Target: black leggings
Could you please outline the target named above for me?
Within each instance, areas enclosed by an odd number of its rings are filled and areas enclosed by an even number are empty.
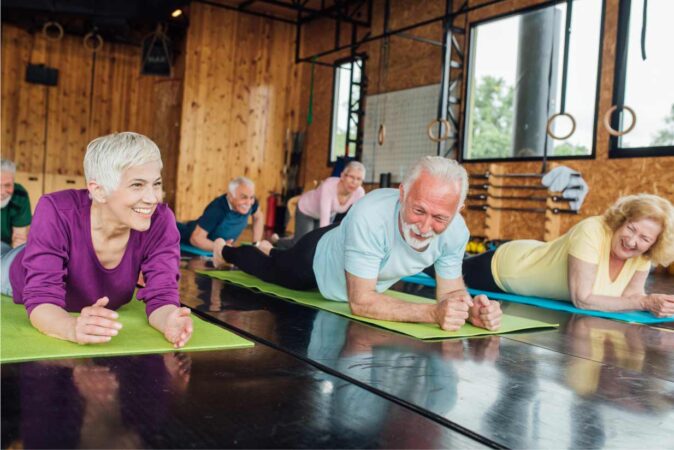
[[[234,264],[246,273],[253,275],[265,281],[279,285],[287,288],[299,290],[309,290],[317,287],[316,277],[313,271],[313,260],[319,240],[327,232],[339,225],[334,224],[329,226],[314,230],[303,236],[293,247],[286,249],[272,249],[268,256],[254,246],[224,247],[222,253],[223,258],[228,262]]]
[[[463,261],[462,268],[463,278],[467,287],[474,289],[500,293],[504,292],[498,286],[494,280],[491,269],[491,262],[495,251],[492,250],[478,255],[466,258]],[[435,278],[435,271],[433,266],[425,268],[424,272]]]

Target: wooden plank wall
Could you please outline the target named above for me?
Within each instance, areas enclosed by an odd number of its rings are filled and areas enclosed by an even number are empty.
[[[190,7],[190,26],[186,43],[185,77],[182,104],[181,136],[178,169],[178,183],[180,190],[177,197],[176,212],[179,219],[183,220],[196,218],[213,198],[225,192],[228,181],[235,176],[246,175],[256,182],[256,193],[263,206],[268,191],[281,189],[286,129],[296,129],[300,84],[298,68],[294,63],[294,26],[196,3]]]
[[[558,162],[580,171],[591,188],[580,215],[560,215],[559,233],[563,233],[584,217],[600,214],[621,195],[640,192],[656,193],[674,201],[674,157],[608,159],[608,133],[600,127],[596,140],[596,158],[592,160],[564,160]],[[440,53],[429,45],[391,38],[391,55],[385,92],[436,83],[440,81]],[[330,110],[332,103],[332,70],[317,67],[314,100],[314,124],[309,128],[304,171],[304,185],[329,175],[331,169],[326,165],[330,130]],[[619,0],[606,0],[605,34],[602,52],[599,111],[600,118],[611,105]],[[546,234],[546,224],[542,214],[539,220],[532,220],[532,213],[503,212],[497,230],[490,230],[490,235],[503,239],[526,238],[543,239]],[[391,28],[443,14],[444,1],[443,0],[392,2]],[[471,23],[541,3],[545,0],[514,0],[491,5],[471,13],[464,19],[466,31]],[[374,42],[367,49],[369,58],[367,72],[370,82],[369,93],[376,92],[380,43]],[[486,213],[478,211],[467,210],[463,213],[473,234],[485,236]],[[319,40],[328,46],[333,42],[327,24],[305,33],[303,45],[307,48]],[[540,162],[508,162],[499,164],[505,173],[514,173],[540,171]],[[438,40],[442,39],[439,27],[428,26],[410,33]],[[469,173],[484,173],[490,166],[486,163],[465,163]],[[308,94],[303,92],[302,109],[304,115],[308,102]],[[381,15],[382,2],[376,2],[374,15]],[[491,0],[472,0],[469,5],[477,5]],[[380,33],[380,25],[375,25],[374,34]],[[508,206],[518,206],[516,202]]]
[[[175,178],[179,130],[181,74],[175,79],[140,75],[140,47],[108,43],[94,56],[83,47],[81,38],[67,35],[59,42],[48,41],[39,34],[35,35],[9,24],[2,25],[2,156],[14,159],[20,171],[79,176],[83,175],[82,159],[88,142],[98,136],[119,131],[134,131],[145,134],[157,142],[163,154],[166,200],[172,205],[175,194]],[[59,86],[49,87],[27,83],[24,79],[26,66],[29,62],[35,64],[45,64],[59,70]]]

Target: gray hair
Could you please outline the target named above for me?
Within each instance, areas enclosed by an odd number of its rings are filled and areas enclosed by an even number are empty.
[[[14,162],[10,160],[6,159],[1,159],[0,162],[0,170],[3,172],[9,172],[13,174],[17,173],[16,172],[16,166]]]
[[[229,194],[236,195],[235,191],[240,185],[245,185],[249,187],[254,190],[255,186],[254,182],[250,179],[244,176],[240,176],[233,179],[229,182],[228,187]]]
[[[459,207],[463,205],[467,195],[468,187],[468,176],[466,171],[457,161],[439,156],[425,156],[418,160],[409,172],[407,173],[402,182],[405,197],[407,195],[411,187],[423,171],[432,176],[450,182],[459,181],[461,186],[460,199]]]
[[[104,188],[108,194],[118,188],[123,171],[129,168],[153,162],[159,162],[161,170],[162,164],[160,151],[156,144],[146,136],[132,132],[122,132],[111,134],[94,139],[88,144],[84,160],[84,170],[86,182],[95,181]]]
[[[366,173],[366,167],[361,162],[357,161],[352,161],[347,164],[343,170],[344,173],[352,171],[360,171],[362,174],[363,178],[365,177]]]

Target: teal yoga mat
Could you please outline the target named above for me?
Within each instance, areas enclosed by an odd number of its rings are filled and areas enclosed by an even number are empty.
[[[155,353],[165,353],[177,351],[200,351],[252,347],[253,343],[229,331],[205,321],[192,314],[194,329],[193,334],[187,345],[181,349],[177,350],[155,329],[148,324],[144,304],[138,300],[133,300],[118,310],[123,329],[109,343],[82,345],[46,336],[35,329],[30,323],[24,306],[15,304],[10,297],[2,296],[0,300],[1,311],[0,362],[5,363],[39,360],[85,357],[101,357]]]
[[[212,252],[206,251],[188,244],[182,243],[181,242],[180,247],[181,252],[201,256],[212,257]],[[251,242],[241,242],[241,245],[251,245]]]
[[[188,253],[194,255],[212,257],[212,252],[206,251],[193,246],[188,244],[181,243],[180,248],[181,252]]]
[[[617,320],[626,322],[646,324],[653,324],[670,322],[674,322],[674,317],[659,318],[646,311],[618,312],[606,312],[582,309],[575,307],[572,303],[556,300],[544,298],[521,296],[513,294],[491,292],[472,289],[468,289],[471,295],[476,295],[483,294],[492,299],[531,305],[552,310],[564,311],[572,313]],[[431,287],[435,287],[436,284],[434,279],[424,273],[419,274],[403,278],[401,281],[419,284]]]
[[[531,319],[507,315],[503,316],[500,329],[496,331],[491,331],[465,324],[461,329],[453,332],[442,330],[436,324],[424,323],[406,323],[372,319],[351,314],[348,303],[344,302],[327,300],[317,291],[300,291],[288,289],[274,284],[268,283],[241,271],[196,271],[200,273],[221,280],[295,302],[300,304],[334,313],[362,322],[374,325],[421,339],[432,339],[455,338],[500,334],[531,329],[553,328],[559,325]],[[415,303],[434,303],[434,300],[388,290],[387,294],[399,299]]]

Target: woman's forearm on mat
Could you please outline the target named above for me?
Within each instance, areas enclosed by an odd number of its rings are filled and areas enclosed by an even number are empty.
[[[148,318],[150,325],[162,333],[164,333],[166,326],[168,316],[174,311],[177,307],[173,305],[165,305],[153,311]]]
[[[60,339],[75,342],[75,328],[76,318],[72,317],[61,307],[51,304],[42,304],[33,309],[30,315],[30,321],[33,326],[41,332],[46,335]]]
[[[606,311],[621,311],[642,310],[646,309],[643,302],[646,296],[638,294],[618,297],[592,294],[582,298],[574,298],[572,299],[575,306],[582,309]]]

